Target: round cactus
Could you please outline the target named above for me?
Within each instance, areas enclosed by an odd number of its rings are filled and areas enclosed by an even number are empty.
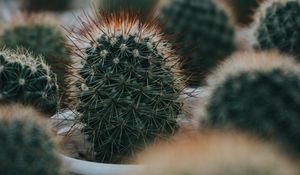
[[[175,41],[181,45],[178,48],[178,54],[182,56],[182,67],[183,71],[190,79],[189,86],[198,86],[203,83],[204,78],[209,71],[217,66],[218,62],[233,52],[235,48],[235,34],[233,26],[230,24],[230,20],[227,13],[212,0],[174,0],[162,7],[161,14],[162,23],[164,24],[164,31],[169,34],[173,34],[177,35]]]
[[[55,144],[51,137],[50,132],[44,129],[45,123],[41,121],[41,116],[29,107],[25,107],[20,105],[13,105],[9,106],[0,106],[0,142],[1,146],[0,155],[0,170],[1,174],[18,175],[20,174],[25,175],[58,175],[62,174],[62,170],[61,163],[55,151]]]
[[[66,38],[63,32],[59,30],[57,26],[44,16],[42,15],[33,15],[28,17],[25,17],[24,21],[20,21],[14,22],[2,31],[0,35],[0,45],[7,47],[5,48],[15,49],[19,47],[22,47],[30,51],[35,56],[42,55],[46,62],[51,68],[51,69],[57,76],[58,85],[59,85],[63,101],[66,98],[65,91],[67,85],[66,80],[66,76],[68,73],[68,65],[70,65],[72,61],[67,48],[63,43],[66,42]]]
[[[11,102],[21,102],[21,103],[34,105],[36,107],[40,110],[50,115],[56,112],[58,105],[58,87],[56,82],[56,78],[55,74],[51,72],[48,66],[43,62],[41,58],[35,58],[28,53],[24,51],[14,51],[2,50],[0,53],[0,102],[8,103]]]
[[[74,49],[80,51],[78,54],[82,53],[82,67],[79,72],[80,78],[81,90],[78,96],[77,111],[81,114],[79,118],[84,125],[83,131],[94,145],[96,160],[102,162],[121,162],[132,156],[147,144],[151,143],[156,139],[164,138],[174,133],[177,128],[177,119],[181,112],[182,103],[179,97],[182,91],[182,78],[176,67],[176,62],[177,58],[173,53],[159,31],[156,26],[149,23],[140,23],[136,18],[125,15],[117,19],[115,15],[107,16],[99,13],[95,19],[90,19],[83,24],[90,27],[84,27],[87,31],[82,35],[83,32],[79,32],[80,38],[74,32],[70,38],[77,38],[78,42],[91,43],[83,48]],[[93,25],[93,21],[101,21]]]
[[[22,8],[27,11],[60,11],[67,10],[69,7],[70,9],[71,1],[73,0],[21,0],[22,4]]]
[[[211,77],[215,81],[215,85],[210,85],[213,89],[206,108],[207,109],[208,123],[214,126],[219,126],[223,127],[232,126],[263,138],[273,140],[280,145],[285,145],[291,150],[300,153],[299,147],[300,145],[300,128],[298,124],[300,121],[300,81],[298,65],[292,60],[279,55],[262,53],[260,54],[238,55],[237,57],[227,62]]]
[[[254,29],[255,40],[254,43],[254,47],[260,50],[264,50],[277,49],[284,53],[293,55],[298,59],[300,59],[300,50],[297,48],[300,44],[300,34],[298,33],[300,30],[300,1],[298,0],[287,1],[287,0],[271,0],[265,2],[262,7],[258,12],[256,17],[256,21]]]

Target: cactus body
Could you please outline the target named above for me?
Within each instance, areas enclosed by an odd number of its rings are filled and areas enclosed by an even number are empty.
[[[173,73],[177,70],[175,62],[177,58],[160,35],[159,31],[153,26],[147,23],[143,24],[133,18],[128,16],[124,16],[115,21],[111,20],[117,16],[110,16],[98,15],[102,22],[91,28],[87,35],[81,38],[88,38],[90,45],[85,48],[85,54],[82,55],[83,61],[83,65],[80,70],[81,82],[81,90],[77,107],[77,111],[81,113],[80,119],[85,125],[82,131],[89,136],[89,140],[93,142],[97,161],[104,162],[118,162],[126,160],[126,157],[130,157],[134,155],[136,151],[142,149],[146,144],[151,143],[156,139],[163,138],[174,133],[177,128],[177,119],[181,111],[182,102],[178,99],[182,89],[181,85],[181,75]]]
[[[296,0],[292,1],[284,1],[286,0],[277,1],[271,0],[262,5],[261,11],[258,11],[256,18],[256,24],[254,29],[255,39],[254,47],[260,50],[264,50],[277,49],[284,53],[292,55],[300,59],[300,50],[298,49],[300,45],[300,9],[300,1]]]
[[[21,51],[14,51],[2,50],[0,53],[0,102],[8,103],[13,102],[20,102],[26,104],[30,104],[36,107],[40,110],[50,115],[56,112],[58,105],[58,87],[56,82],[56,78],[55,74],[50,71],[49,67],[40,60],[38,60],[42,58],[34,58],[29,54],[25,52]]]
[[[231,26],[229,17],[226,12],[213,1],[211,0],[174,0],[161,9],[161,14],[162,22],[164,25],[164,31],[167,33],[176,35],[176,42],[180,44],[178,48],[178,54],[183,57],[182,66],[183,72],[189,77],[191,76],[189,84],[192,86],[197,86],[203,83],[203,80],[208,72],[212,69],[215,68],[219,61],[230,54],[235,48],[235,36],[233,26]]]
[[[0,106],[0,142],[1,146],[0,155],[0,173],[4,175],[42,175],[58,175],[62,174],[61,163],[55,151],[55,144],[51,137],[50,133],[44,128],[45,126],[43,122],[41,122],[41,116],[29,107],[26,107],[18,105],[12,106]]]
[[[299,153],[300,134],[300,128],[298,124],[300,121],[300,85],[299,68],[293,65],[297,65],[294,61],[287,59],[283,56],[276,55],[252,54],[249,55],[238,55],[242,58],[234,59],[222,66],[220,74],[224,74],[224,70],[235,69],[234,65],[238,67],[237,69],[248,66],[253,68],[246,70],[241,69],[233,73],[225,73],[224,79],[215,86],[208,103],[207,108],[208,121],[210,125],[223,127],[232,126],[258,136],[267,140],[272,140],[281,145],[287,146],[289,151]]]

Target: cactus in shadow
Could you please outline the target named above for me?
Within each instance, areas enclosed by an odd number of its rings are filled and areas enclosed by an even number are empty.
[[[257,13],[256,17],[256,21],[254,24],[254,30],[253,32],[255,36],[254,47],[259,50],[264,50],[277,49],[284,53],[293,55],[298,59],[300,59],[300,50],[298,49],[300,45],[300,9],[300,1],[298,0],[289,1],[283,0],[276,1],[274,0],[270,0],[261,5],[262,7]]]
[[[235,47],[235,34],[233,26],[232,26],[228,15],[223,8],[219,7],[213,0],[174,0],[166,4],[161,10],[161,21],[164,27],[164,31],[169,34],[177,35],[173,40],[182,45],[178,49],[178,54],[183,57],[182,64],[182,70],[190,79],[189,86],[198,86],[204,83],[204,79],[209,71],[217,66],[219,62],[234,51]]]
[[[3,103],[20,102],[24,104],[30,104],[36,107],[40,110],[50,115],[55,113],[57,109],[58,105],[58,86],[56,82],[56,77],[54,73],[50,71],[49,67],[43,62],[41,58],[36,58],[31,55],[25,51],[17,51],[1,50],[0,53],[0,102]]]
[[[96,15],[95,19],[87,19],[84,24],[90,27],[85,27],[85,33],[79,32],[80,38],[77,33],[71,33],[70,38],[77,38],[78,42],[91,43],[82,49],[75,45],[75,50],[79,50],[82,57],[82,67],[79,71],[80,79],[76,80],[82,85],[79,94],[77,94],[78,100],[76,109],[80,114],[79,119],[84,125],[83,132],[87,135],[89,140],[94,144],[93,148],[95,153],[96,160],[102,162],[123,162],[128,158],[132,156],[147,144],[152,143],[157,139],[164,138],[173,134],[178,128],[177,119],[181,112],[182,103],[179,97],[183,89],[182,82],[182,77],[176,66],[177,57],[175,56],[155,24],[138,22],[137,18],[129,16],[125,14],[118,18],[114,15],[100,14]],[[93,21],[98,21],[98,23],[93,23]]]
[[[299,65],[296,64],[295,61],[280,55],[266,54],[252,54],[240,55],[221,66],[220,70],[216,71],[212,78],[221,80],[216,83],[213,89],[206,108],[207,109],[208,123],[213,126],[223,127],[232,126],[260,137],[267,140],[272,140],[285,147],[293,154],[299,154],[300,138],[300,128],[298,124],[300,121],[300,88]],[[217,77],[222,75],[221,79]]]
[[[22,9],[23,9],[27,11],[62,11],[66,10],[70,8],[71,2],[73,0],[21,0]]]
[[[15,49],[19,47],[22,47],[28,50],[35,56],[42,55],[46,62],[51,68],[51,69],[57,76],[58,86],[59,84],[61,98],[63,103],[66,98],[65,90],[68,83],[66,81],[66,76],[68,73],[68,66],[71,65],[72,60],[69,54],[69,49],[65,46],[64,42],[67,40],[63,33],[51,19],[43,15],[33,15],[26,17],[21,17],[17,22],[13,22],[3,29],[0,35],[0,45],[7,47],[5,48]]]
[[[1,146],[0,155],[0,172],[4,175],[41,175],[62,175],[62,168],[61,163],[56,152],[56,147],[49,131],[45,127],[45,122],[40,120],[43,117],[28,106],[15,105],[5,106],[6,105],[0,107],[0,142]]]

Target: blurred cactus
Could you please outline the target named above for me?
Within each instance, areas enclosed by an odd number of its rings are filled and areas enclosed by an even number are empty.
[[[58,87],[56,83],[56,76],[52,73],[47,65],[43,62],[41,58],[35,58],[28,53],[24,51],[16,51],[1,50],[0,53],[0,102],[5,103],[16,102],[20,102],[24,104],[30,104],[36,107],[40,110],[50,115],[55,113],[57,109],[58,105]]]
[[[160,1],[158,0],[100,0],[100,8],[107,11],[107,12],[114,13],[122,11],[124,11],[127,13],[135,13],[137,14],[140,20],[144,20],[153,15],[153,13],[157,3]]]
[[[21,0],[22,8],[27,11],[62,11],[66,10],[71,7],[70,6],[72,0]]]
[[[15,49],[19,47],[22,47],[29,50],[35,56],[42,55],[46,62],[50,66],[52,71],[57,74],[57,78],[58,84],[60,88],[62,99],[65,100],[66,96],[65,90],[67,85],[66,78],[66,74],[68,74],[68,65],[70,65],[72,61],[67,48],[64,43],[67,40],[63,32],[59,29],[57,24],[50,19],[42,15],[34,15],[27,17],[25,17],[24,21],[20,20],[16,22],[14,21],[8,27],[4,28],[0,35],[0,45],[4,46],[7,48]]]
[[[169,34],[176,34],[176,42],[183,44],[177,48],[179,54],[183,57],[182,68],[185,74],[189,77],[191,76],[189,84],[192,86],[198,86],[203,83],[203,81],[207,73],[212,69],[216,67],[219,62],[234,51],[235,47],[235,34],[233,26],[230,24],[230,20],[228,14],[212,0],[172,0],[161,9],[161,17],[165,32]]]
[[[94,150],[96,154],[96,160],[102,162],[121,162],[132,156],[147,144],[151,143],[156,139],[163,138],[173,134],[177,128],[177,119],[181,112],[182,103],[179,99],[182,90],[181,83],[182,77],[177,71],[176,64],[177,58],[161,36],[161,34],[155,25],[139,22],[136,18],[125,15],[117,19],[115,15],[109,16],[101,15],[97,15],[97,20],[91,19],[82,23],[90,27],[84,27],[85,33],[79,32],[80,37],[75,33],[71,34],[70,38],[78,39],[78,43],[90,43],[88,47],[74,49],[80,51],[82,58],[82,67],[79,74],[82,80],[78,80],[81,85],[81,91],[78,95],[77,111],[80,113],[80,120],[84,125],[83,131],[94,145]],[[97,25],[92,21],[100,21]]]
[[[42,116],[30,108],[18,105],[13,105],[9,106],[0,106],[0,142],[1,146],[0,155],[0,172],[4,175],[53,175],[62,175],[62,170],[61,163],[55,151],[55,144],[51,137],[50,132],[45,129],[45,123],[41,121]]]
[[[300,6],[300,1],[296,0],[290,1],[284,0],[274,1],[276,0],[271,0],[265,2],[260,10],[257,14],[255,27],[254,29],[255,39],[254,47],[261,50],[279,49],[281,52],[293,55],[300,59],[300,52],[299,48],[300,42]]]
[[[291,59],[280,55],[263,53],[257,54],[241,54],[231,60],[224,63],[211,79],[218,80],[215,86],[211,86],[213,90],[207,106],[208,123],[214,126],[223,127],[232,126],[268,140],[273,139],[276,143],[286,145],[292,153],[300,153],[300,128],[298,124],[300,121],[300,87],[299,66]]]

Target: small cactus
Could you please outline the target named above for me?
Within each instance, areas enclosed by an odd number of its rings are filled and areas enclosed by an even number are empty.
[[[300,42],[300,6],[300,0],[293,0],[289,1],[287,0],[270,0],[263,3],[261,8],[257,13],[256,17],[256,21],[253,26],[254,26],[253,32],[255,36],[254,47],[260,50],[264,50],[277,49],[284,53],[289,54],[294,56],[298,59],[300,59],[300,52],[299,48]]]
[[[43,15],[32,15],[16,21],[13,20],[12,24],[8,24],[6,28],[2,29],[0,36],[0,45],[4,46],[10,49],[16,49],[20,47],[24,48],[30,51],[34,56],[38,56],[42,55],[46,62],[51,68],[51,69],[57,76],[58,85],[59,85],[62,97],[62,103],[66,99],[66,95],[65,90],[68,83],[66,81],[66,76],[68,73],[68,65],[70,65],[72,61],[70,56],[68,53],[68,49],[64,44],[67,40],[64,34],[58,27],[54,22],[52,22],[51,18],[47,18]]]
[[[41,119],[43,117],[28,106],[14,105],[8,106],[0,106],[0,142],[1,146],[0,155],[0,173],[4,175],[44,175],[62,175],[62,168],[61,163],[55,150],[55,144],[51,136],[50,132],[45,129],[45,123]]]
[[[292,153],[300,153],[300,128],[298,124],[300,121],[300,79],[299,75],[300,71],[299,66],[291,58],[272,53],[252,53],[248,54],[240,54],[224,63],[211,77],[210,87],[213,89],[210,97],[206,105],[208,121],[209,126],[225,127],[230,126],[240,129],[268,140],[272,140],[281,145],[288,148]]]
[[[42,111],[50,115],[55,113],[57,109],[58,105],[58,87],[56,82],[56,78],[55,74],[51,72],[48,66],[43,62],[41,58],[36,58],[24,51],[17,51],[1,50],[0,53],[0,102],[8,103],[13,102],[20,102],[24,104],[29,104],[33,105]]]
[[[139,155],[136,161],[139,164],[147,165],[142,170],[137,173],[130,173],[130,175],[188,175],[255,175],[281,175],[285,174],[292,175],[297,175],[298,171],[297,164],[291,161],[284,155],[280,153],[270,145],[261,143],[255,139],[244,135],[239,132],[232,133],[208,132],[206,130],[205,134],[180,138],[176,141],[171,143],[164,143],[158,144],[146,149],[143,153]]]
[[[71,2],[73,0],[21,0],[22,9],[23,9],[27,11],[62,11],[66,10],[70,8]]]
[[[180,44],[178,48],[178,54],[183,57],[182,64],[183,72],[190,78],[189,85],[192,86],[198,86],[203,83],[206,75],[210,70],[216,67],[219,62],[234,51],[235,47],[235,32],[228,15],[223,8],[219,7],[213,0],[172,0],[163,7],[161,11],[161,21],[164,27],[165,33],[176,35],[175,41]]]
[[[91,43],[85,47],[74,49],[80,51],[82,59],[82,68],[79,70],[81,89],[78,95],[77,110],[80,114],[79,120],[84,124],[83,131],[94,145],[94,150],[96,154],[96,160],[102,162],[121,162],[132,156],[147,144],[152,143],[155,139],[163,138],[173,134],[177,128],[177,119],[181,112],[182,103],[179,97],[183,88],[181,84],[182,77],[176,67],[176,62],[177,58],[173,53],[157,28],[149,23],[143,23],[135,18],[125,14],[118,18],[114,15],[97,14],[96,19],[89,19],[82,24],[90,27],[84,27],[87,31],[78,33],[80,37],[75,33],[71,34],[70,38],[77,38],[79,43]],[[96,20],[99,23],[92,25]]]

